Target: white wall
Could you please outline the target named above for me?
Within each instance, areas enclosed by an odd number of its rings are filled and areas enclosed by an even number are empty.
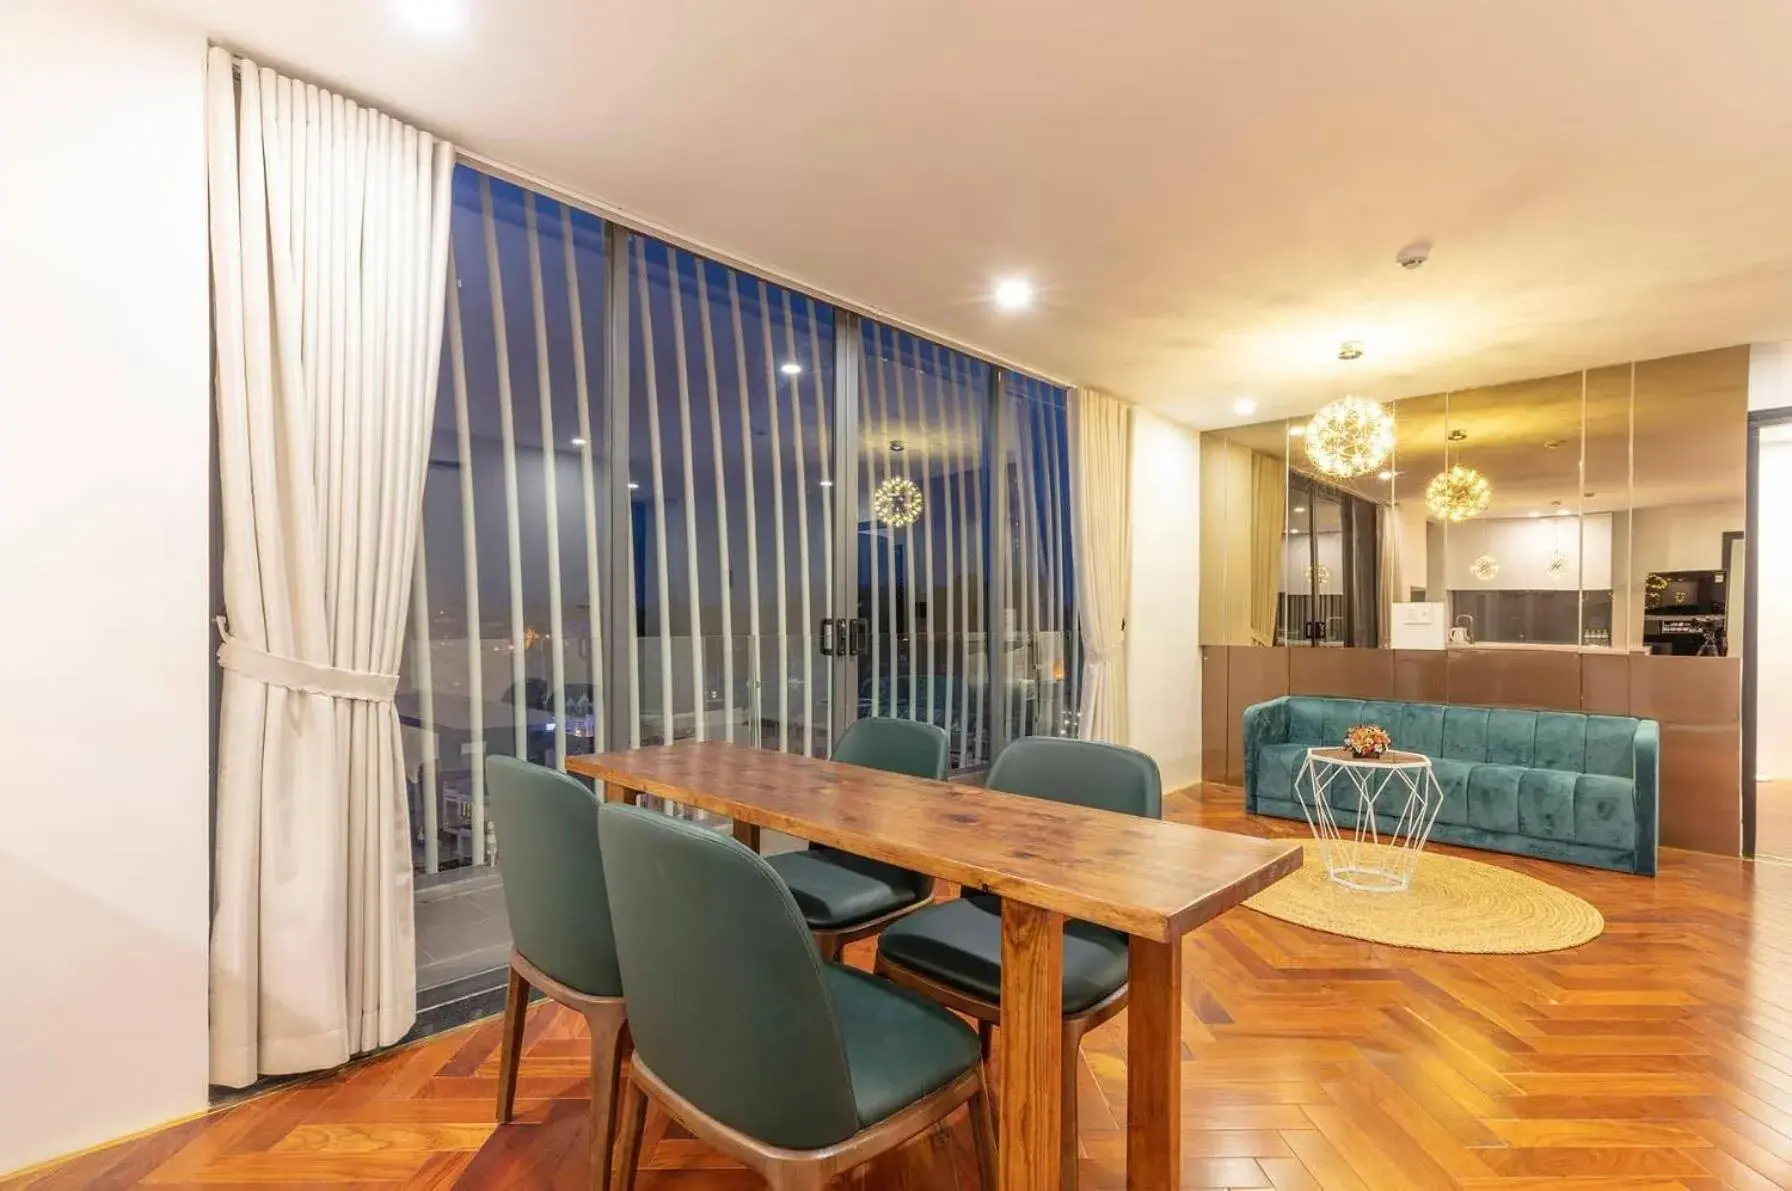
[[[1756,710],[1757,722],[1757,773],[1770,778],[1792,778],[1792,624],[1783,616],[1763,615],[1756,617],[1758,678]],[[1786,592],[1792,584],[1792,518],[1785,511],[1792,508],[1792,438],[1781,438],[1770,430],[1763,434],[1759,449],[1759,481],[1760,539],[1757,545],[1758,587],[1764,607],[1775,602],[1771,593]]]
[[[1129,743],[1157,759],[1168,791],[1201,778],[1201,668],[1197,614],[1200,604],[1200,449],[1197,435],[1140,409],[1134,413],[1131,490],[1132,542],[1131,600],[1127,624]]]
[[[1770,410],[1792,407],[1792,342],[1751,344],[1749,364],[1748,407],[1750,411]]]
[[[202,1109],[206,1100],[209,694],[208,310],[202,102],[203,40],[76,0],[11,0],[0,12],[0,432],[0,710],[0,915],[0,1172]]]

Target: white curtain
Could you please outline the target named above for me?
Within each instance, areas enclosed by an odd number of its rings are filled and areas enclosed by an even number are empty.
[[[453,147],[383,115],[214,49],[208,58],[207,101],[215,355],[226,608],[214,850],[214,911],[211,956],[211,1073],[214,1083],[243,1087],[260,1074],[319,1070],[400,1038],[416,1018],[410,841],[398,725],[392,699],[401,655],[442,340]]]
[[[1126,680],[1124,666],[1125,622],[1130,596],[1130,479],[1132,407],[1103,392],[1078,388],[1069,403],[1072,447],[1071,474],[1074,525],[1073,550],[1077,607],[1085,654],[1079,717],[1079,737],[1123,744],[1127,738]]]
[[[1385,647],[1391,644],[1393,620],[1393,604],[1407,600],[1409,594],[1402,585],[1404,560],[1403,522],[1398,507],[1390,505],[1377,506],[1379,525],[1379,543],[1377,585],[1379,610],[1379,644]]]

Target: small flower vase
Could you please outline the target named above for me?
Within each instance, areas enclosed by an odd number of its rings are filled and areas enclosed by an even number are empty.
[[[1361,759],[1378,759],[1383,756],[1391,743],[1390,735],[1384,729],[1376,725],[1362,724],[1350,728],[1345,735],[1344,745],[1354,758]]]

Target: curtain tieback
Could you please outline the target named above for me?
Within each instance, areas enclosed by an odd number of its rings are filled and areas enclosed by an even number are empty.
[[[1105,664],[1123,657],[1125,650],[1124,638],[1123,637],[1108,649],[1097,649],[1088,647],[1085,642],[1084,654],[1085,660],[1097,664]]]
[[[223,667],[268,686],[345,699],[382,703],[393,701],[399,676],[323,665],[267,652],[230,635],[223,617],[216,622],[223,641],[216,657]]]

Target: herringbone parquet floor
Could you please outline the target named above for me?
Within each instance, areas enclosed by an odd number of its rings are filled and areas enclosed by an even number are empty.
[[[1187,943],[1183,1040],[1184,1187],[1369,1190],[1599,1188],[1625,1191],[1792,1187],[1792,869],[1670,851],[1656,880],[1473,854],[1530,871],[1591,899],[1608,917],[1606,935],[1575,952],[1531,957],[1462,957],[1404,951],[1325,936],[1238,909],[1196,932]],[[85,1187],[586,1188],[583,1026],[550,1005],[534,1011],[521,1081],[521,1121],[499,1129],[491,1124],[498,1027],[491,1021],[374,1059],[328,1077],[10,1182],[5,1191]],[[1123,1185],[1124,1015],[1090,1037],[1080,1072],[1084,1188]],[[874,1166],[865,1182],[874,1191],[975,1187],[967,1126],[959,1119]],[[729,1191],[756,1186],[756,1179],[652,1118],[640,1191]],[[1215,788],[1171,800],[1175,818],[1255,834],[1297,834],[1298,825],[1246,818],[1234,791]]]

